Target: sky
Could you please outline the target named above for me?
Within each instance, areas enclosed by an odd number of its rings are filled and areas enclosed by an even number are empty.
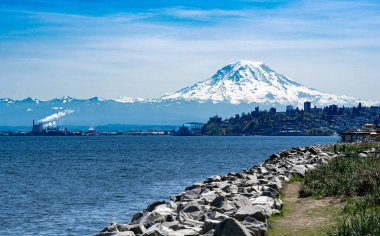
[[[111,0],[54,0],[0,0],[0,97],[18,99],[29,97],[48,99],[64,96],[79,98],[99,97],[114,98],[121,96],[154,98],[209,78],[219,69],[227,64],[243,59],[265,62],[269,67],[304,85],[326,92],[363,99],[380,101],[380,1],[333,1],[303,0],[299,1],[227,0],[132,0],[125,1]]]

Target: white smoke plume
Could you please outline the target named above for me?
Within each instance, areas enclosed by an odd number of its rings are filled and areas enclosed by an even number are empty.
[[[58,120],[67,115],[71,114],[75,112],[75,110],[71,110],[70,109],[66,110],[55,113],[40,120],[38,122],[44,123],[49,122],[43,126],[45,127],[49,127],[57,125],[56,124],[56,120]]]

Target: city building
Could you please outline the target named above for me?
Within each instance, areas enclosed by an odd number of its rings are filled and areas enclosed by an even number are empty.
[[[306,112],[310,112],[311,110],[311,102],[307,101],[305,102],[304,103],[304,111]]]

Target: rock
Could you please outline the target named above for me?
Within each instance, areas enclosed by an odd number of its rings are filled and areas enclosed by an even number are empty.
[[[128,229],[128,225],[124,224],[120,224],[112,223],[105,227],[100,233],[93,235],[96,236],[135,236],[135,233],[131,231]]]
[[[144,226],[139,224],[134,224],[130,225],[124,224],[118,224],[117,227],[120,232],[129,231],[131,231],[135,233],[136,234],[143,234],[146,230]]]
[[[100,231],[101,232],[118,232],[117,225],[116,223],[110,223],[110,224]]]
[[[368,155],[364,153],[359,153],[359,155],[358,153],[359,157],[365,158],[369,156]]]
[[[273,160],[280,159],[281,156],[278,154],[272,154],[269,158],[269,160]]]
[[[268,234],[267,228],[268,226],[266,223],[258,221],[252,217],[248,217],[242,222],[241,223],[253,234],[251,235],[260,236],[267,236]]]
[[[191,202],[191,203],[185,206],[182,210],[183,212],[190,213],[201,211],[201,209],[202,209],[200,205],[194,202]]]
[[[234,216],[237,220],[241,221],[245,220],[248,216],[252,217],[260,221],[265,222],[266,220],[270,215],[270,209],[267,208],[267,207],[260,205],[248,205],[238,209]]]
[[[216,211],[211,211],[213,212],[209,212],[200,219],[203,221],[204,221],[208,219],[222,221],[227,218],[229,218],[229,217],[221,213]]]
[[[231,185],[224,187],[222,190],[228,193],[237,193],[238,191],[238,186],[234,185],[236,184],[231,184]]]
[[[311,153],[311,154],[316,155],[318,154],[317,150],[312,147],[308,147],[305,149]]]
[[[168,236],[197,236],[200,234],[192,229],[182,229],[180,230],[179,230],[172,232],[169,233]]]
[[[304,177],[307,170],[305,166],[301,165],[294,165],[291,171],[292,174],[297,174],[301,176],[302,177]]]
[[[196,220],[196,221],[200,220],[203,215],[202,207],[197,203],[195,202],[190,202],[190,203],[183,207],[183,209],[179,210],[177,216],[177,220],[182,223],[186,222],[187,221]]]
[[[215,229],[216,225],[220,223],[222,221],[207,219],[204,223],[202,229],[202,233],[206,233],[213,229]]]
[[[153,225],[157,223],[162,223],[167,221],[171,221],[173,220],[172,217],[173,210],[169,208],[164,205],[159,205],[161,206],[157,206],[153,212],[150,212],[143,216],[140,221],[140,224],[144,225],[145,228],[149,228]]]
[[[201,188],[196,188],[191,190],[184,192],[186,193],[183,193],[180,199],[180,201],[190,201],[194,199],[198,199],[200,196],[200,194],[202,190]]]
[[[144,215],[143,213],[139,212],[137,213],[136,213],[132,216],[131,223],[132,224],[138,224],[141,220]]]
[[[239,208],[247,205],[251,205],[250,200],[249,198],[241,195],[236,195],[238,196],[235,196],[230,199],[231,203],[236,207],[234,208]]]
[[[216,227],[213,236],[251,236],[250,232],[239,222],[236,220],[232,218],[229,218],[225,220],[216,225]]]
[[[222,189],[229,185],[230,184],[226,181],[222,181],[224,182],[219,182],[215,183],[216,187],[220,189]]]
[[[203,182],[206,183],[218,182],[222,181],[222,180],[221,176],[212,176],[208,178]]]
[[[274,208],[275,204],[276,198],[274,198],[266,196],[261,196],[259,197],[250,199],[251,204],[254,205],[267,205],[271,208]]]
[[[93,235],[94,236],[135,236],[135,234],[131,231],[126,231],[124,232],[103,232]]]
[[[154,202],[149,205],[148,206],[148,207],[144,209],[144,212],[152,212],[157,206],[161,205],[166,204],[166,201],[158,201]]]
[[[220,197],[216,197],[212,202],[211,205],[212,207],[221,208],[224,204],[225,203],[227,202],[227,198],[224,196],[218,196]]]
[[[279,191],[269,186],[272,186],[270,185],[266,185],[268,186],[264,186],[262,189],[263,192],[270,192],[276,197],[274,198],[278,198],[280,194]]]
[[[216,191],[210,191],[206,193],[202,193],[201,196],[201,198],[204,199],[204,200],[206,204],[210,204],[218,197],[220,196],[214,192]]]
[[[169,234],[171,232],[173,232],[173,230],[160,224],[155,224],[143,234],[141,235],[144,236],[165,236]]]

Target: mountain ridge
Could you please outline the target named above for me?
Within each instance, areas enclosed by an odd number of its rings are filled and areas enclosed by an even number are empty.
[[[8,98],[0,98],[0,125],[28,125],[32,120],[41,121],[49,120],[52,124],[90,124],[97,125],[114,123],[145,124],[178,124],[189,121],[205,122],[209,117],[215,115],[228,116],[245,111],[253,110],[256,105],[264,109],[275,107],[280,110],[284,110],[287,105],[302,107],[304,101],[309,101],[317,107],[334,104],[342,106],[354,106],[360,102],[364,105],[374,105],[374,102],[355,99],[347,96],[339,96],[322,92],[316,89],[309,88],[275,71],[262,62],[254,62],[247,60],[242,60],[237,62],[228,64],[219,70],[210,78],[157,98],[149,99],[125,97],[120,97],[113,99],[105,99],[98,97],[94,97],[87,99],[77,99],[67,96],[46,100],[29,97],[22,100],[15,100]]]

